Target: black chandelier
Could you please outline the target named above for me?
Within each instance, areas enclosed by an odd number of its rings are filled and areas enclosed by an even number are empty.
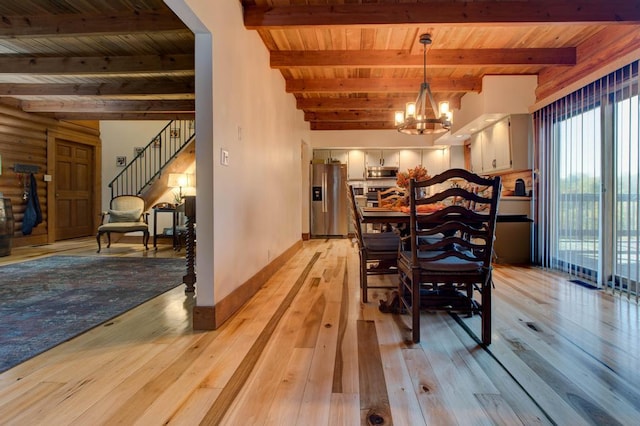
[[[449,103],[445,101],[437,105],[433,97],[429,84],[426,79],[426,45],[432,44],[431,34],[421,34],[419,41],[423,46],[423,81],[421,84],[418,96],[415,102],[410,102],[406,104],[405,111],[395,111],[395,125],[398,131],[402,133],[416,135],[440,133],[446,132],[450,129],[452,122],[452,114],[449,108]]]

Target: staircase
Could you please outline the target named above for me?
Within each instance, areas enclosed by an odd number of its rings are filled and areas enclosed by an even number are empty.
[[[151,198],[157,198],[158,189],[154,191],[152,187],[157,185],[165,171],[169,171],[169,167],[179,157],[185,157],[186,148],[195,141],[195,125],[193,120],[173,120],[164,127],[133,159],[108,185],[111,190],[111,198],[121,195],[142,195],[148,205],[152,202]],[[164,182],[162,190],[166,190],[166,176]],[[191,153],[195,159],[195,153],[190,149]],[[147,197],[147,193],[155,194]],[[182,162],[189,161],[183,159]]]

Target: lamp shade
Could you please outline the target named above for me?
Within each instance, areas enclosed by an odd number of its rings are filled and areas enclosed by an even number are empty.
[[[184,173],[170,173],[168,177],[168,181],[167,186],[172,188],[176,188],[187,187],[188,185],[188,175]]]

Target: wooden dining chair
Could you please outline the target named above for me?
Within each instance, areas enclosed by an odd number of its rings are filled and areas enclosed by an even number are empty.
[[[359,250],[360,266],[360,284],[362,292],[362,303],[368,303],[368,288],[396,288],[396,286],[391,287],[385,286],[369,286],[367,277],[371,275],[394,274],[398,274],[397,263],[398,252],[400,239],[398,235],[392,232],[367,233],[362,231],[362,226],[356,202],[353,186],[349,184],[348,191],[352,221]]]
[[[440,310],[471,315],[481,314],[481,340],[484,345],[491,344],[491,315],[492,253],[501,181],[499,177],[485,178],[462,169],[451,169],[425,181],[417,182],[411,179],[409,189],[410,213],[410,234],[403,238],[406,242],[399,254],[398,264],[400,280],[399,289],[400,308],[411,316],[412,340],[416,343],[420,341],[420,309]],[[431,191],[436,184],[441,190]]]
[[[396,187],[392,187],[385,190],[377,191],[377,206],[383,208],[395,208],[401,205],[400,200],[404,199],[406,195],[406,191],[404,188]],[[392,229],[392,224],[374,224],[371,229],[381,232],[390,232]]]
[[[398,200],[403,199],[406,195],[406,190],[402,188],[396,187],[392,187],[385,190],[377,192],[378,198],[378,207],[384,207],[391,206],[395,205]]]

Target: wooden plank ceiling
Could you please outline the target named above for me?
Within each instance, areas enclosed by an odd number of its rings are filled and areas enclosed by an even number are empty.
[[[393,113],[415,98],[423,78],[423,49],[418,41],[421,34],[431,33],[433,41],[427,52],[427,77],[436,100],[449,100],[454,110],[460,107],[460,99],[466,92],[480,92],[484,75],[539,75],[538,99],[544,98],[563,85],[561,76],[574,69],[583,74],[598,63],[593,61],[590,46],[618,51],[619,45],[628,50],[640,48],[640,2],[627,0],[596,0],[574,1],[542,0],[479,0],[475,1],[419,0],[242,0],[245,28],[257,31],[270,53],[272,67],[280,70],[286,81],[286,90],[294,95],[298,105],[313,130],[393,129]]]
[[[392,129],[393,112],[415,98],[423,77],[420,33],[432,33],[433,42],[427,54],[427,77],[437,100],[446,99],[457,109],[464,93],[481,91],[484,74],[537,74],[542,79],[538,97],[544,97],[556,89],[551,82],[568,70],[596,65],[588,54],[589,46],[612,45],[622,39],[628,48],[640,48],[640,6],[637,1],[619,0],[560,1],[556,0],[489,0],[467,1],[417,0],[241,0],[246,28],[259,34],[271,55],[271,66],[280,70],[286,82],[286,90],[291,93],[312,129]],[[26,111],[49,115],[61,119],[160,119],[194,117],[194,36],[161,0],[1,0],[0,11],[0,102],[14,104]]]
[[[120,120],[193,118],[195,114],[194,91],[194,35],[161,0],[0,0],[0,102],[17,106],[27,111],[62,119],[115,119]]]

